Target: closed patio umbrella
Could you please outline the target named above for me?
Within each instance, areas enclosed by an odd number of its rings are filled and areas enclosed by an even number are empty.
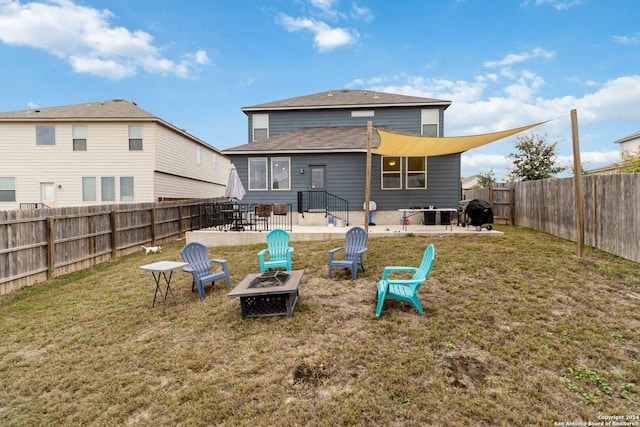
[[[234,165],[232,164],[230,169],[227,183],[224,195],[227,198],[231,200],[241,200],[247,194]]]

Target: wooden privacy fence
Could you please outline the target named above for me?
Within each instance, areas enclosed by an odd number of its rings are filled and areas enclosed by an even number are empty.
[[[186,231],[202,228],[205,204],[217,203],[220,199],[207,199],[135,204],[104,205],[50,209],[0,211],[0,294],[5,294],[29,285],[93,266],[99,263],[117,258],[141,249],[140,245],[153,246],[183,237]]]
[[[584,244],[640,263],[640,174],[634,174],[619,174],[591,175],[583,177],[582,186],[585,230],[584,231]],[[464,190],[463,195],[466,199],[480,199],[490,202],[494,212],[494,221],[498,223],[515,224],[552,234],[573,241],[577,241],[576,208],[574,182],[574,178],[561,178],[521,182],[494,187],[470,190]]]

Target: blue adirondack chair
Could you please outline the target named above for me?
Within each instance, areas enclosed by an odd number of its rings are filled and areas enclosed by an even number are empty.
[[[367,231],[360,227],[354,227],[347,231],[345,235],[346,241],[344,246],[332,249],[328,251],[329,262],[328,267],[328,278],[332,279],[332,268],[346,268],[351,270],[352,280],[356,280],[359,265],[364,273],[365,270],[362,261],[362,256],[367,250],[366,246],[368,237]],[[334,256],[344,250],[344,259],[335,259]]]
[[[383,306],[385,298],[388,297],[403,301],[412,303],[420,314],[424,312],[417,294],[418,290],[428,277],[434,262],[435,256],[435,248],[432,243],[425,249],[422,261],[419,267],[389,266],[384,268],[382,279],[378,284],[376,316],[380,316]],[[388,277],[395,273],[401,273],[414,272],[412,279],[395,279]]]
[[[231,281],[226,260],[220,259],[209,259],[206,246],[200,243],[194,242],[188,244],[179,251],[184,261],[190,265],[184,267],[183,270],[192,274],[193,278],[192,287],[192,293],[197,286],[200,300],[204,300],[205,296],[204,291],[204,284],[209,283],[214,284],[216,280],[222,279],[226,279],[229,289],[233,288],[232,287]],[[220,265],[221,271],[212,271],[211,266],[212,262]]]
[[[266,234],[267,249],[263,249],[257,254],[260,262],[261,273],[264,273],[268,269],[279,267],[283,267],[288,271],[292,271],[292,255],[294,251],[294,248],[289,246],[289,235],[284,229],[275,229]],[[265,255],[268,255],[268,259],[265,259]]]

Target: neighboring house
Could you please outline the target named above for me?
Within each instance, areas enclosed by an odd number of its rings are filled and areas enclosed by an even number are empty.
[[[350,223],[364,223],[363,207],[365,199],[367,146],[367,122],[371,121],[374,127],[426,136],[443,136],[444,112],[452,102],[442,100],[369,91],[344,89],[324,92],[241,108],[248,118],[248,143],[224,150],[236,167],[247,191],[243,203],[290,203],[298,212],[320,211],[324,208],[307,201],[328,200],[334,196],[349,203]],[[394,221],[400,217],[398,209],[416,206],[456,207],[460,196],[460,154],[433,157],[393,157],[373,155],[370,181],[371,191],[370,200],[376,203],[378,222]],[[376,148],[380,142],[375,128],[372,133],[372,149]],[[324,194],[328,197],[316,197]]]
[[[621,161],[625,153],[636,153],[640,152],[640,131],[614,141],[615,144],[619,144],[620,156],[620,161]],[[619,172],[617,162],[612,164],[607,165],[596,168],[585,170],[585,174],[609,174]]]
[[[57,207],[103,204],[152,202],[171,199],[223,197],[230,164],[230,159],[203,141],[138,107],[135,103],[120,99],[114,99],[109,101],[0,113],[0,149],[2,153],[0,172],[0,210],[8,210],[35,205]]]
[[[462,190],[466,190],[471,189],[479,185],[480,181],[480,176],[478,175],[474,175],[469,177],[463,178],[461,180],[461,186]]]

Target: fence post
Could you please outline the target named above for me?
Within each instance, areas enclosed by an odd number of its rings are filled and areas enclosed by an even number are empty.
[[[510,225],[515,225],[515,189],[512,185],[509,190],[509,207]]]
[[[111,252],[112,258],[114,261],[117,257],[117,245],[118,241],[117,236],[116,211],[112,210],[110,212],[110,217],[111,239]]]
[[[47,279],[49,280],[55,278],[55,243],[54,218],[48,216],[47,221],[47,240],[48,244],[47,251]]]
[[[151,233],[151,240],[153,245],[156,245],[156,211],[155,207],[152,207],[150,211]],[[181,226],[179,222],[179,224],[179,229]]]

